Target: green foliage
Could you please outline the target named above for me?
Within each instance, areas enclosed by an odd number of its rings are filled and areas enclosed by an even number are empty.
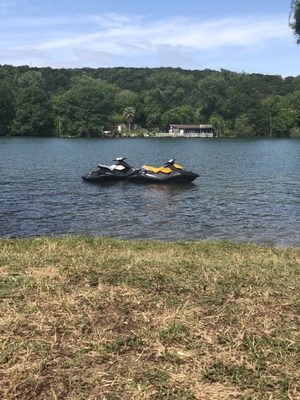
[[[138,102],[138,95],[135,93],[129,90],[123,90],[116,94],[116,106],[118,109],[118,111],[122,112],[125,108],[130,107],[136,107],[136,106]]]
[[[227,70],[215,71],[208,70],[198,71],[190,71],[177,68],[106,68],[60,69],[4,66],[0,66],[0,135],[26,135],[93,136],[102,135],[105,126],[127,122],[130,131],[133,120],[139,130],[156,131],[167,130],[169,123],[187,124],[200,123],[211,123],[219,136],[253,135],[264,136],[286,136],[295,135],[300,125],[300,77],[283,77],[258,74],[235,73]],[[134,113],[124,112],[134,109]]]
[[[248,114],[241,114],[240,116],[235,119],[234,130],[236,135],[239,136],[250,136],[254,130],[252,125],[251,124],[247,115]]]
[[[194,91],[193,96],[196,100],[196,104],[200,104],[203,109],[204,115],[207,117],[216,111],[218,113],[221,109],[223,101],[225,96],[226,88],[226,82],[224,76],[221,74],[214,73],[196,83],[196,87]]]
[[[37,85],[32,85],[20,89],[16,99],[16,115],[12,125],[12,134],[15,135],[27,136],[31,135],[36,136],[50,135],[52,131],[52,111],[49,98],[45,90]]]
[[[289,133],[291,129],[296,127],[297,119],[297,112],[291,108],[284,107],[280,107],[275,117],[273,118],[272,125],[273,126],[272,131],[275,136],[282,136],[284,131]]]
[[[189,105],[182,105],[169,110],[164,113],[161,118],[161,122],[164,127],[167,127],[170,123],[181,124],[187,124],[200,123],[200,120],[196,117],[196,113],[194,109]]]
[[[209,119],[209,123],[213,125],[216,133],[219,136],[226,136],[227,133],[225,121],[222,116],[219,115],[215,113],[213,113]]]
[[[292,21],[290,24],[290,25],[293,30],[297,40],[297,43],[300,44],[300,0],[292,0],[291,5],[291,13]]]
[[[39,71],[28,71],[21,75],[18,79],[18,86],[22,88],[26,88],[30,87],[35,86],[41,87],[43,84],[43,77],[41,72]]]
[[[143,110],[145,115],[146,125],[150,127],[159,126],[160,124],[161,114],[167,110],[166,103],[166,93],[162,90],[158,88],[154,88],[156,89],[151,89],[145,92],[143,100],[144,104]]]
[[[299,139],[300,135],[300,128],[292,128],[290,131],[290,137],[298,137]]]
[[[135,116],[136,112],[135,108],[131,106],[127,106],[123,111],[123,115],[126,120],[128,123],[128,128],[130,132],[131,130],[131,123],[132,123]]]
[[[73,86],[67,91],[60,95],[54,96],[53,101],[53,106],[56,117],[56,132],[60,135],[80,136],[91,135],[100,135],[103,125],[110,122],[110,116],[114,108],[114,96],[117,89],[113,86],[96,79],[84,76],[75,80]]]
[[[11,89],[9,85],[6,81],[0,81],[0,136],[1,136],[9,134],[10,130],[11,124],[13,120],[15,112],[15,107],[13,94]]]

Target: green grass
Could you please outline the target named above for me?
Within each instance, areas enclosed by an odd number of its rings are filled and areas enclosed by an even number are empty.
[[[300,398],[299,373],[300,250],[237,244],[229,242],[176,242],[128,241],[82,237],[18,239],[0,239],[0,399],[64,399],[68,400],[101,399],[192,399],[295,400]]]

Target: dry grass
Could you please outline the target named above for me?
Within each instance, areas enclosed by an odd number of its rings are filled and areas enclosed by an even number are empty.
[[[184,399],[223,400],[227,399],[262,400],[299,399],[299,329],[299,290],[300,250],[209,242],[192,243],[134,242],[105,239],[69,237],[60,239],[46,238],[16,240],[0,239],[0,399],[78,399]]]

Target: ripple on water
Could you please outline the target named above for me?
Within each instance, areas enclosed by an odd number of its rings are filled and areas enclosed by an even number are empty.
[[[270,241],[283,246],[300,244],[300,140],[215,140],[183,139],[167,140],[143,139],[130,141],[121,139],[81,139],[69,141],[58,139],[0,138],[0,236],[18,236],[80,234],[126,238],[170,240],[185,239],[191,240],[208,239],[230,239],[244,242],[251,241],[263,243]],[[79,179],[83,173],[94,168],[99,162],[108,163],[117,155],[124,154],[133,165],[138,166],[145,162],[157,165],[172,156],[185,166],[200,173],[200,177],[193,184],[179,185],[141,185],[123,182],[103,185],[89,185]]]

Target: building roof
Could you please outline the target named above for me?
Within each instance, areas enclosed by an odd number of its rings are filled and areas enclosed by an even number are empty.
[[[212,125],[208,124],[175,124],[169,124],[170,126],[171,127],[179,129],[191,129],[208,128],[212,128]]]
[[[195,125],[191,125],[179,124],[170,124],[170,126],[175,128],[182,129],[187,129],[200,128],[200,125],[199,124]]]

